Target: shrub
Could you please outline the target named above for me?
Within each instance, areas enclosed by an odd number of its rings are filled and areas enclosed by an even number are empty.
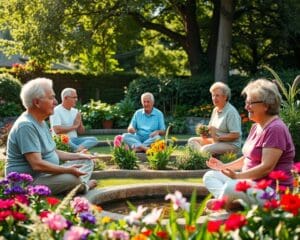
[[[228,153],[221,154],[219,158],[219,160],[223,162],[224,163],[228,163],[233,161],[237,159],[237,154],[232,152],[226,152]]]
[[[166,117],[166,123],[171,127],[170,130],[173,134],[183,134],[187,132],[187,127],[186,122],[184,117],[175,117],[169,116],[171,117]]]
[[[135,111],[135,109],[134,102],[130,99],[127,96],[126,98],[115,105],[116,107],[116,119],[115,126],[119,128],[127,128],[132,117]]]
[[[6,73],[2,73],[4,74],[0,74],[0,116],[3,117],[11,116],[15,116],[19,115],[22,111],[21,103],[19,95],[21,90],[21,85],[20,81],[15,78],[11,75]]]
[[[68,152],[71,152],[71,148],[69,144],[69,142],[70,140],[68,135],[64,134],[59,134],[61,135],[57,135],[53,136],[53,139],[56,145],[56,149]]]
[[[191,147],[185,146],[187,147],[184,147],[183,153],[177,156],[176,159],[176,165],[178,169],[187,170],[207,169],[206,162],[211,156],[209,153],[197,151],[190,148]]]

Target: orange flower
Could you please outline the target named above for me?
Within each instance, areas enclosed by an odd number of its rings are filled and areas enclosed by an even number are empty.
[[[142,234],[139,234],[131,238],[131,240],[147,240],[148,238],[148,237],[141,233]]]
[[[194,232],[196,229],[197,228],[193,225],[186,225],[185,227],[186,231],[188,231],[190,233]]]
[[[61,142],[65,144],[68,144],[69,142],[69,136],[64,134],[62,134],[61,137]]]

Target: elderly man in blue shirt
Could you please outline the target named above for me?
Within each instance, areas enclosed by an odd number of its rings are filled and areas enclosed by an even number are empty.
[[[123,134],[123,141],[127,144],[134,150],[137,152],[145,152],[148,148],[150,144],[162,138],[160,137],[165,134],[165,125],[163,113],[161,111],[154,107],[154,98],[153,93],[147,92],[142,94],[141,98],[141,102],[143,107],[135,112],[132,118],[128,128],[128,133]]]

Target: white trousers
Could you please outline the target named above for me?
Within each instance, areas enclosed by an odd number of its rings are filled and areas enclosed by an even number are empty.
[[[241,200],[245,203],[249,205],[254,204],[263,205],[266,200],[262,199],[262,195],[266,192],[270,193],[274,192],[274,188],[268,187],[264,190],[262,190],[255,188],[256,182],[250,180],[242,179],[232,179],[219,171],[211,170],[207,172],[203,177],[203,181],[208,190],[214,197],[218,199],[227,198],[227,202],[231,202],[235,200]],[[236,191],[236,184],[240,181],[248,181],[253,187],[248,188],[246,192]]]

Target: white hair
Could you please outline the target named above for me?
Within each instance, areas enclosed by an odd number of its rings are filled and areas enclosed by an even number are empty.
[[[143,99],[146,97],[150,97],[151,101],[154,103],[154,98],[153,94],[149,92],[146,92],[142,94],[141,97],[141,101],[143,104]]]
[[[52,88],[53,84],[52,80],[45,78],[37,78],[32,80],[31,80],[22,86],[20,97],[22,101],[23,106],[27,109],[31,108],[33,104],[33,100],[39,98],[44,97],[47,89]]]
[[[229,101],[231,97],[231,91],[229,87],[225,83],[221,82],[215,82],[210,88],[210,93],[211,93],[217,89],[220,89],[222,91],[223,95],[227,97],[227,99],[225,100]]]
[[[74,91],[76,94],[76,89],[72,88],[66,88],[62,90],[61,95],[61,99],[63,102],[64,98],[64,97],[68,96],[72,96],[71,95]]]

